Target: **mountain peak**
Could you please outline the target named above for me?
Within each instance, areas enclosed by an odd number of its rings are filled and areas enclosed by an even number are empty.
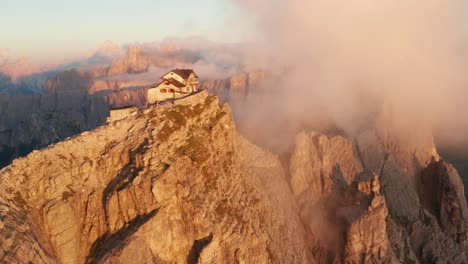
[[[123,49],[117,44],[109,40],[107,40],[102,44],[101,44],[95,52],[90,54],[88,57],[99,56],[109,57],[121,55],[123,54]]]
[[[121,51],[121,47],[115,43],[109,40],[107,40],[99,47],[98,51],[103,52],[110,52]]]
[[[3,58],[2,57],[1,50],[0,52],[0,72],[4,73],[12,78],[12,80],[16,80],[21,77],[24,76],[33,74],[41,72],[41,68],[30,61],[30,59],[25,57],[21,57],[12,61],[10,61],[8,57],[2,62]]]

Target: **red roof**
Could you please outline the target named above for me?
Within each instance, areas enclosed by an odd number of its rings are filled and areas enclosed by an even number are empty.
[[[184,79],[188,79],[189,77],[192,73],[194,74],[197,79],[198,77],[192,69],[174,69],[176,70],[172,70],[165,74],[166,75],[172,72],[178,75]]]
[[[155,86],[148,89],[153,89],[158,87],[166,82],[168,82],[178,88],[182,88],[187,86],[186,85],[172,78],[166,79],[163,78],[162,81]]]
[[[163,83],[164,81],[168,81],[173,85],[179,88],[186,87],[186,85],[172,78],[168,78],[170,79],[163,79]]]

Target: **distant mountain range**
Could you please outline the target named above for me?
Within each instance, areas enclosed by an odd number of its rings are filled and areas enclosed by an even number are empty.
[[[25,155],[34,150],[85,131],[94,129],[104,123],[110,108],[131,105],[144,105],[146,101],[146,88],[158,82],[160,76],[170,68],[181,67],[193,67],[202,78],[202,87],[220,96],[223,101],[237,102],[246,98],[249,88],[255,84],[262,75],[245,73],[234,74],[243,70],[236,49],[193,40],[190,45],[180,40],[172,40],[161,43],[137,44],[122,47],[108,41],[93,52],[81,58],[58,65],[45,67],[33,66],[25,60],[16,62],[10,59],[6,51],[0,53],[4,62],[0,68],[4,70],[0,75],[0,110],[0,167],[7,165],[15,158]]]
[[[190,38],[188,39],[168,39],[161,42],[147,43],[140,43],[120,46],[110,41],[106,41],[94,51],[81,57],[68,60],[57,63],[56,62],[45,65],[36,65],[26,58],[12,58],[7,49],[0,49],[0,92],[5,92],[10,94],[21,93],[41,93],[44,88],[45,80],[61,72],[71,70],[77,70],[81,72],[89,72],[99,81],[110,79],[117,81],[141,80],[143,76],[134,76],[151,71],[155,72],[148,84],[157,81],[159,74],[171,68],[177,67],[196,68],[200,75],[209,78],[225,78],[246,69],[242,62],[241,49],[234,45],[226,45],[213,43],[202,39]],[[99,88],[94,87],[93,90],[114,89],[116,88],[104,86]]]

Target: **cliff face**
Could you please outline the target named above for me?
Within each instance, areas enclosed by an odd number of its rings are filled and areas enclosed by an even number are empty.
[[[127,263],[131,262],[178,263],[332,263],[336,262],[357,263],[431,263],[449,261],[461,263],[467,262],[467,207],[460,178],[456,171],[436,154],[431,137],[421,137],[417,144],[405,144],[374,130],[368,130],[351,139],[344,136],[302,132],[298,135],[286,170],[278,157],[250,143],[237,133],[229,107],[219,105],[217,97],[209,96],[202,100],[163,109],[150,109],[49,147],[18,160],[0,172],[0,238],[2,242],[0,259],[5,262],[64,263]]]
[[[251,95],[251,89],[258,89],[261,84],[265,79],[265,72],[261,71],[254,72],[244,73],[237,74],[231,77],[226,79],[216,80],[204,80],[200,83],[200,87],[220,97],[221,100],[226,102],[227,101],[234,105],[239,104],[245,101],[247,97]]]
[[[263,263],[270,261],[277,263],[303,263],[312,261],[305,244],[305,233],[297,215],[293,198],[288,191],[285,174],[280,162],[275,156],[262,150],[238,136],[228,108],[220,105],[215,97],[209,97],[197,106],[178,106],[164,111],[150,110],[57,144],[16,161],[0,172],[0,237],[2,241],[0,258],[3,262],[66,263],[141,263],[145,262],[210,263]]]
[[[4,93],[0,98],[0,167],[6,166],[15,158],[23,156],[34,150],[85,131],[91,130],[105,123],[110,108],[132,105],[141,106],[146,104],[146,89],[127,89],[114,91],[108,90],[91,93],[89,89],[95,81],[92,74],[75,71],[65,71],[46,81],[43,93],[9,95]]]
[[[381,132],[370,130],[362,133],[353,141],[340,136],[327,136],[315,133],[301,133],[296,138],[296,146],[290,161],[290,180],[293,193],[298,203],[301,216],[312,239],[311,247],[315,257],[321,262],[336,260],[352,261],[359,263],[371,261],[384,262],[412,262],[431,263],[450,260],[456,263],[463,263],[467,261],[467,224],[468,218],[466,202],[460,177],[454,169],[437,155],[431,137],[423,137],[415,144],[405,143],[390,137],[383,137]]]
[[[130,46],[127,51],[126,57],[121,59],[116,60],[111,63],[107,70],[107,76],[117,75],[127,73],[136,73],[145,72],[151,64],[148,56],[144,55],[139,47]]]
[[[463,263],[467,261],[466,249],[467,222],[468,216],[462,181],[454,168],[439,157],[431,136],[421,132],[417,139],[409,140],[398,139],[383,129],[386,125],[377,123],[373,129],[365,130],[353,138],[325,135],[317,133],[300,133],[296,138],[295,147],[289,160],[290,185],[308,234],[311,250],[320,262],[341,261],[350,260],[360,262],[369,260],[382,262],[393,261],[433,262],[450,259]],[[255,89],[261,89],[261,82],[265,78],[255,78],[246,74],[222,81],[208,81],[201,84],[207,89],[222,96],[226,100],[233,104],[234,112],[243,108],[243,103],[249,99]],[[376,175],[379,187],[378,194],[363,194],[354,187],[364,180],[363,175]],[[323,235],[323,230],[337,230],[327,232]],[[355,198],[363,196],[368,198]]]

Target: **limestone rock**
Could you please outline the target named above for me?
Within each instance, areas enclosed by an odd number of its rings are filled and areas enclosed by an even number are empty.
[[[440,224],[442,229],[455,241],[460,244],[466,246],[468,242],[468,211],[465,197],[463,184],[460,177],[454,168],[449,164],[442,160],[438,161],[433,160],[421,173],[421,184],[419,192],[424,208],[430,212],[437,219]]]
[[[285,174],[277,157],[261,150],[238,136],[228,107],[219,105],[218,99],[210,95],[200,104],[188,106],[181,105],[161,111],[157,109],[121,120],[54,145],[17,160],[0,172],[1,219],[4,227],[0,231],[0,259],[19,262],[50,263],[133,263],[138,262],[169,263],[268,263],[309,263],[313,261],[305,242],[305,234],[295,207],[295,202],[287,187]]]
[[[349,214],[350,208],[345,208],[349,210],[346,218],[349,225],[346,232],[344,258],[346,263],[383,263],[396,262],[396,259],[390,246],[390,242],[388,237],[386,225],[386,220],[388,213],[385,199],[380,193],[380,185],[378,175],[372,175],[367,179],[357,183],[358,191],[367,196],[359,202],[361,208],[360,213]],[[353,210],[359,210],[356,206]]]
[[[129,46],[127,51],[126,58],[118,59],[112,62],[108,68],[107,72],[107,76],[118,75],[128,73],[135,73],[146,72],[151,63],[148,56],[144,55],[140,47],[134,46]]]
[[[453,260],[457,263],[467,262],[466,229],[466,214],[467,208],[463,192],[463,185],[459,176],[453,168],[441,160],[436,151],[431,137],[422,135],[418,142],[405,144],[401,141],[377,130],[363,131],[352,140],[345,137],[302,132],[296,138],[295,146],[289,163],[290,185],[298,205],[298,209],[305,226],[309,247],[315,259],[321,262],[377,263],[386,262],[431,262]]]
[[[85,131],[94,129],[100,125],[104,124],[111,108],[131,105],[142,106],[146,104],[146,89],[125,89],[114,92],[112,90],[102,91],[91,94],[89,89],[93,82],[93,78],[90,74],[73,70],[60,73],[47,81],[44,93],[40,94],[17,94],[12,96],[8,95],[2,96],[0,108],[0,167],[6,166],[15,158],[23,156],[34,150],[65,139]]]
[[[303,196],[308,202],[312,203],[330,194],[336,188],[344,187],[352,182],[354,179],[363,169],[359,158],[355,152],[351,142],[341,136],[335,136],[329,137],[322,134],[301,132],[296,138],[295,148],[291,158],[290,165],[291,185],[293,192],[296,197]]]
[[[382,193],[386,198],[389,211],[387,222],[393,250],[401,261],[418,259],[425,263],[432,263],[438,261],[456,260],[456,264],[467,262],[467,249],[466,242],[462,242],[466,236],[466,202],[463,197],[463,185],[459,176],[452,167],[442,161],[435,148],[431,135],[418,130],[418,136],[412,140],[404,140],[396,138],[377,130],[365,131],[357,137],[357,147],[366,169],[376,171],[381,174]],[[450,218],[450,224],[440,220]],[[439,213],[443,206],[446,213]]]

